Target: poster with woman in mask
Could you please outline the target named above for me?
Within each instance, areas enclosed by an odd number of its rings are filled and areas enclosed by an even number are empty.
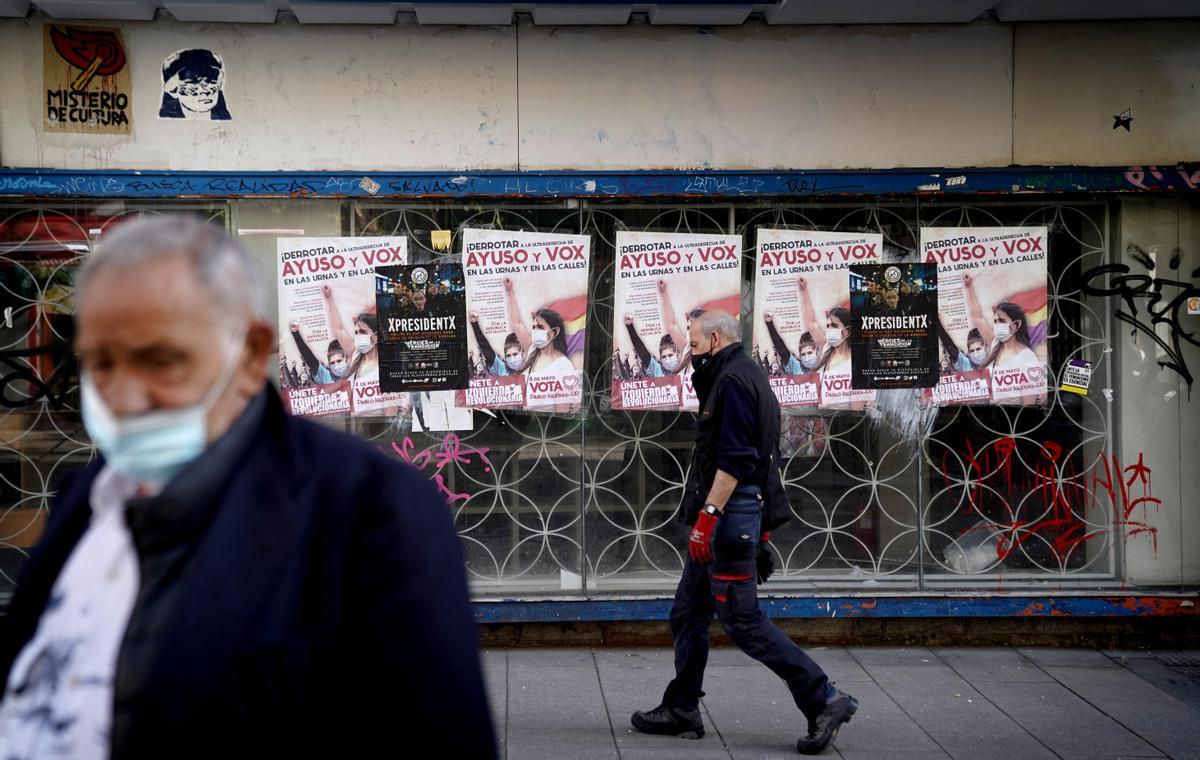
[[[861,410],[874,403],[875,391],[852,389],[850,337],[851,324],[849,274],[851,264],[879,264],[883,235],[874,233],[771,229],[760,228],[757,235],[755,301],[751,354],[765,367],[782,406]]]
[[[698,402],[691,380],[692,371],[687,333],[692,318],[709,309],[719,309],[736,317],[740,311],[740,259],[741,237],[724,235],[617,231],[616,250],[611,407],[620,410],[683,409],[697,412]]]
[[[462,405],[475,408],[514,409],[572,414],[580,412],[582,404],[590,236],[584,235],[476,229],[463,229],[462,254],[466,285],[469,367],[474,368],[468,387],[462,394]]]
[[[376,307],[376,267],[403,264],[407,258],[407,240],[402,237],[279,238],[277,242],[280,337],[280,387],[285,405],[292,414],[311,416],[394,416],[402,410],[401,393],[382,393],[379,381],[379,345],[381,332]]]
[[[925,393],[926,403],[937,405],[984,403],[1028,405],[1045,403],[1048,395],[1048,338],[1047,231],[1046,227],[999,227],[991,228],[922,228],[921,249],[924,260],[938,266],[939,339],[943,370],[938,385]]]

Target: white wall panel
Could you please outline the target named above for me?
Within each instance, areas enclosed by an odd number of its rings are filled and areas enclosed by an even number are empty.
[[[466,169],[512,168],[516,160],[516,37],[513,29],[465,28],[435,30],[412,27],[303,27],[293,22],[268,25],[186,24],[168,21],[122,24],[134,89],[134,124],[129,136],[100,136],[44,132],[41,125],[42,30],[40,21],[0,22],[0,161],[9,166],[85,169],[257,170],[405,170],[449,166]],[[193,47],[208,47],[223,56],[226,70],[226,100],[233,120],[221,123],[158,119],[162,61],[174,51]]]

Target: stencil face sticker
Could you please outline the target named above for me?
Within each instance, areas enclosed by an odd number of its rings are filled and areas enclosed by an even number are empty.
[[[162,96],[159,117],[165,119],[213,120],[231,120],[224,93],[225,72],[223,60],[217,53],[204,49],[179,50],[166,58],[162,66]]]

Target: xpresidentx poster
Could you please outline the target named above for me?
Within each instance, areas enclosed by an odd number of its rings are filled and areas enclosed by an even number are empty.
[[[376,267],[376,304],[381,330],[380,359],[380,388],[382,392],[459,390],[467,387],[465,283],[461,265],[456,263]]]
[[[937,269],[934,264],[900,264],[852,265],[849,270],[849,285],[851,297],[851,343],[852,387],[858,389],[926,388],[935,385],[939,378],[937,323]]]

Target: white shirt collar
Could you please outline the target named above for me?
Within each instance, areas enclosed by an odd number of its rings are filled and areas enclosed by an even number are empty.
[[[155,495],[162,489],[160,485],[144,484],[106,464],[93,483],[90,494],[90,505],[94,516],[101,517],[115,511],[122,511],[129,500],[138,496],[147,497]]]

